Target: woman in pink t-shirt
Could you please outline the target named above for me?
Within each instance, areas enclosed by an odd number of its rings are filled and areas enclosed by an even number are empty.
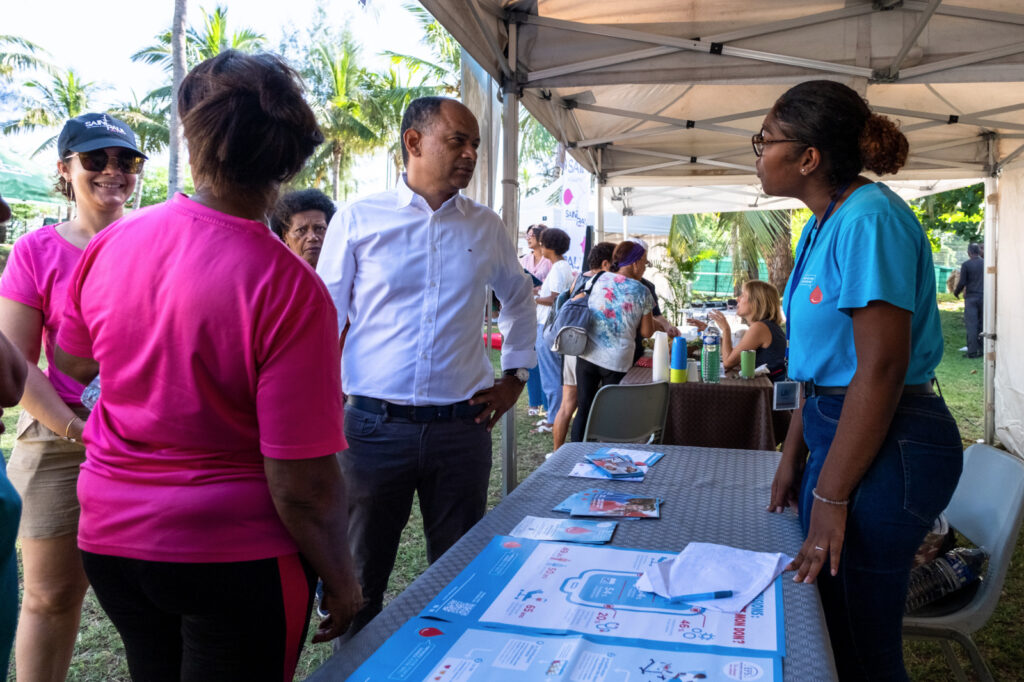
[[[78,538],[85,569],[100,603],[122,636],[132,679],[292,680],[307,628],[318,574],[324,585],[323,608],[331,614],[320,624],[314,642],[340,636],[363,601],[348,548],[346,495],[336,453],[344,448],[338,316],[325,287],[308,264],[295,257],[265,224],[281,185],[296,174],[323,138],[294,71],[272,54],[247,55],[229,50],[196,66],[181,83],[179,105],[196,192],[137,212],[95,239],[77,266],[69,288],[67,314],[58,339],[57,364],[81,382],[102,375],[102,393],[86,428],[87,455],[77,486],[82,509]]]
[[[85,114],[67,121],[58,138],[58,190],[77,207],[76,218],[56,226],[45,226],[17,240],[0,283],[0,328],[29,360],[29,372],[9,468],[10,479],[22,497],[24,506],[19,532],[24,566],[24,594],[16,640],[16,665],[18,679],[65,679],[78,629],[82,601],[88,585],[75,539],[80,512],[75,486],[84,454],[82,431],[88,413],[80,402],[83,386],[54,367],[54,345],[63,317],[68,281],[89,240],[123,215],[123,207],[133,191],[145,157],[137,148],[134,135],[126,124],[106,114]],[[37,366],[42,344],[48,364],[44,373]]]

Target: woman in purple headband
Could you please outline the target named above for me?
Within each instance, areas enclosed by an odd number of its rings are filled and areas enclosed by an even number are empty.
[[[612,273],[597,275],[588,300],[591,313],[591,324],[588,343],[584,353],[578,356],[576,368],[578,407],[572,430],[572,441],[581,442],[592,402],[600,387],[620,382],[632,363],[636,333],[638,328],[642,336],[649,337],[655,332],[652,312],[654,301],[650,291],[640,281],[647,265],[646,249],[636,242],[624,241],[616,247],[612,257]]]

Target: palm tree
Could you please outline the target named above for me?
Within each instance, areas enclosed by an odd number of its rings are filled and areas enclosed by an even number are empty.
[[[9,81],[15,71],[25,71],[35,69],[40,69],[52,74],[56,72],[54,66],[41,55],[49,55],[41,47],[34,43],[18,36],[6,34],[0,34],[0,81],[5,80]]]
[[[748,211],[720,213],[717,220],[717,226],[720,233],[729,235],[731,245],[734,289],[734,293],[738,295],[743,282],[759,278],[759,261],[762,257],[767,263],[773,261],[780,244],[789,245],[790,223],[790,211],[777,210],[775,211]],[[773,285],[781,273],[769,271]],[[781,278],[783,287],[788,276],[788,271]],[[773,267],[779,269],[779,263],[773,263]]]
[[[423,84],[422,76],[419,84],[413,83],[414,78],[412,73],[403,73],[393,64],[385,73],[369,73],[365,75],[364,88],[366,95],[363,108],[366,119],[374,129],[382,147],[386,148],[396,179],[401,172],[403,165],[400,131],[402,117],[410,102],[420,97],[439,94],[439,86]]]
[[[424,35],[422,42],[431,49],[433,61],[389,51],[384,53],[392,58],[393,63],[403,65],[411,74],[423,73],[426,81],[438,84],[442,94],[458,98],[461,93],[461,47],[441,24],[420,5],[416,3],[406,3],[402,7],[414,16],[420,25]]]
[[[199,63],[228,49],[234,49],[245,52],[251,52],[261,49],[266,41],[266,36],[247,27],[231,33],[228,26],[227,7],[218,5],[212,12],[204,12],[202,30],[191,26],[184,30],[185,42],[185,58],[186,70],[191,69]],[[163,66],[165,70],[170,71],[172,67],[172,43],[173,31],[169,29],[155,36],[156,43],[139,50],[131,56],[132,61]],[[176,0],[176,18],[179,1],[184,6],[184,0]],[[180,19],[184,26],[184,8]]]
[[[250,29],[243,29],[233,32],[229,31],[226,7],[218,5],[213,12],[204,12],[202,29],[186,28],[186,0],[175,0],[174,22],[172,28],[157,35],[155,43],[138,51],[131,56],[132,61],[160,65],[173,74],[169,93],[167,86],[154,90],[147,98],[169,97],[171,101],[170,113],[171,117],[170,129],[171,137],[169,167],[169,197],[184,184],[184,167],[180,160],[184,155],[184,144],[177,119],[177,92],[186,71],[203,61],[229,49],[251,52],[260,49],[265,43],[265,36]]]
[[[169,102],[165,99],[147,97],[140,102],[133,92],[131,102],[125,103],[109,112],[129,125],[135,131],[138,148],[148,156],[160,153],[169,143]],[[134,209],[139,209],[141,202],[146,169],[145,165],[139,175],[135,195]]]
[[[332,198],[336,201],[340,198],[343,179],[356,154],[368,151],[380,146],[381,138],[363,111],[367,100],[365,88],[366,74],[358,64],[358,48],[349,35],[342,35],[339,40],[325,40],[312,45],[309,54],[309,62],[305,75],[310,84],[313,98],[312,106],[317,116],[325,141],[307,163],[306,177],[312,176],[318,185],[326,176],[330,177]]]
[[[175,0],[175,4],[171,30],[169,37],[171,82],[169,122],[169,155],[167,196],[169,199],[184,186],[185,176],[183,160],[185,156],[184,138],[178,108],[179,90],[185,76],[186,68],[186,47],[187,43],[186,28],[187,0]],[[158,96],[155,92],[150,95]],[[131,58],[135,61],[135,55]]]
[[[49,81],[31,80],[25,83],[24,87],[32,89],[36,94],[25,98],[27,107],[21,118],[3,124],[3,130],[5,134],[25,132],[39,129],[58,128],[68,119],[81,115],[87,111],[90,97],[100,89],[95,83],[83,81],[72,68],[52,76]],[[55,145],[57,138],[56,133],[43,142],[31,155],[36,156],[42,151]]]

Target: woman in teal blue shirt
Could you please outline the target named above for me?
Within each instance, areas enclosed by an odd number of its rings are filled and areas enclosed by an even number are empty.
[[[789,377],[803,382],[803,407],[794,413],[772,489],[769,511],[798,506],[806,539],[792,565],[797,582],[818,583],[841,680],[908,680],[902,660],[901,624],[911,561],[925,533],[950,499],[963,466],[960,434],[941,397],[933,391],[934,370],[941,359],[943,340],[936,302],[936,289],[930,244],[912,212],[891,190],[860,175],[865,168],[879,175],[894,173],[906,162],[909,143],[893,122],[871,112],[864,100],[847,86],[828,81],[810,81],[791,88],[774,105],[753,141],[758,173],[767,194],[799,198],[815,214],[803,230],[783,302],[789,331]]]

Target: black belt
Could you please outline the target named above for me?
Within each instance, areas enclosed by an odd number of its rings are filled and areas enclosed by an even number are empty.
[[[839,395],[846,395],[848,388],[847,386],[824,386],[815,384],[813,381],[805,381],[803,384],[803,396],[807,398],[818,396]],[[933,384],[933,380],[921,384],[909,385],[903,385],[902,395],[915,394],[934,394]]]
[[[391,418],[398,418],[418,422],[448,421],[457,418],[476,417],[484,410],[485,404],[470,405],[468,400],[446,405],[433,405],[419,406],[394,404],[383,400],[357,395],[348,395],[346,404],[357,409]]]

